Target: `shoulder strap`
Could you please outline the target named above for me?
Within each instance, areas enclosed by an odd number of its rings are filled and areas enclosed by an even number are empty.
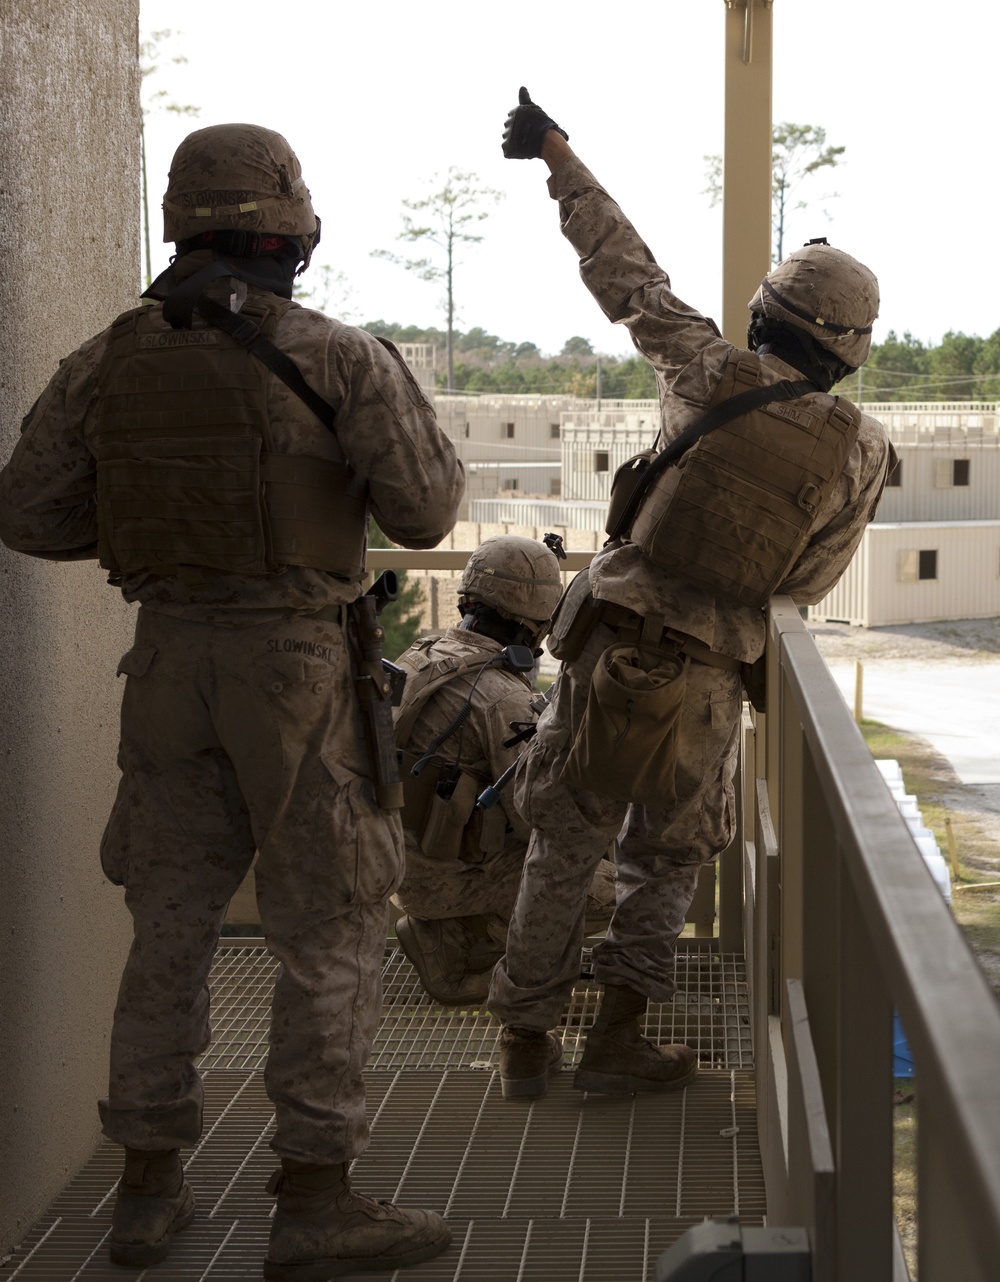
[[[297,395],[330,431],[334,431],[335,412],[332,406],[310,387],[296,364],[265,337],[255,322],[232,311],[205,295],[201,295],[195,305],[197,309],[211,325],[221,329],[263,363]]]
[[[294,362],[263,335],[259,327],[250,318],[234,313],[202,292],[214,278],[236,275],[233,265],[221,260],[214,260],[172,290],[163,303],[163,315],[174,328],[190,328],[194,309],[198,310],[212,326],[221,329],[263,363],[297,395],[330,431],[334,431],[335,412],[332,406],[310,387]]]
[[[812,382],[805,380],[783,380],[778,383],[755,387],[728,399],[712,408],[701,418],[687,428],[655,457],[641,475],[614,529],[609,532],[609,542],[621,537],[630,527],[643,497],[655,478],[664,470],[679,459],[701,437],[730,421],[776,401],[791,400],[818,390]]]
[[[394,729],[397,746],[405,747],[418,717],[431,696],[444,686],[489,662],[480,656],[471,656],[458,662],[457,666],[444,673],[432,678],[423,686],[415,692],[413,699],[404,705],[395,719]]]

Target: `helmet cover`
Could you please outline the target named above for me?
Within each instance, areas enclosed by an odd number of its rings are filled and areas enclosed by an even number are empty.
[[[872,325],[878,314],[879,290],[877,278],[867,267],[845,252],[827,244],[811,242],[791,254],[768,273],[749,304],[751,312],[786,322],[810,333],[821,346],[853,368],[863,365],[870,351]]]
[[[163,199],[165,242],[182,241],[209,230],[248,230],[302,238],[307,254],[318,232],[318,224],[296,155],[282,134],[252,124],[222,124],[189,133],[176,150],[169,172],[167,189]]]
[[[538,541],[523,536],[499,535],[486,539],[471,555],[458,585],[458,593],[488,605],[507,617],[526,623],[542,624],[549,619],[562,593],[562,584],[558,560],[551,550]]]

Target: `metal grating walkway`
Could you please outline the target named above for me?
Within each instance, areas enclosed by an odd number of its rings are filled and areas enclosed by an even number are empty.
[[[385,1017],[366,1082],[373,1140],[352,1171],[358,1188],[371,1195],[438,1209],[448,1217],[455,1240],[442,1257],[397,1273],[363,1274],[374,1282],[393,1278],[451,1282],[652,1282],[656,1259],[685,1229],[707,1215],[738,1214],[744,1223],[761,1224],[765,1210],[749,1049],[746,996],[740,960],[694,949],[677,957],[681,987],[671,1032],[669,1008],[652,1008],[646,1026],[651,1035],[677,1040],[676,1027],[684,1027],[701,1049],[704,1070],[692,1087],[675,1094],[614,1098],[576,1093],[568,1070],[557,1075],[547,1098],[534,1104],[503,1102],[495,1062],[496,1025],[478,1011],[447,1011],[427,1001],[402,955],[387,953]],[[200,1207],[195,1223],[177,1238],[168,1262],[138,1274],[108,1264],[106,1243],[121,1150],[105,1141],[0,1271],[0,1282],[123,1282],[242,1282],[260,1278],[273,1201],[263,1190],[276,1161],[268,1146],[274,1121],[260,1075],[273,966],[263,947],[222,947],[213,978],[216,1043],[204,1059],[207,1130],[186,1164]],[[597,991],[582,979],[566,1020],[569,1065],[596,1008]]]

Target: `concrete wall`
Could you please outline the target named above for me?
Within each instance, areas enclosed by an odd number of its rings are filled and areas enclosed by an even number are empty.
[[[3,757],[0,816],[0,1055],[4,1101],[0,1117],[0,1256],[20,1238],[92,1151],[99,1132],[94,1099],[106,1089],[108,1026],[131,929],[118,891],[103,881],[97,847],[117,782],[117,660],[130,641],[131,613],[92,562],[69,566],[18,556],[0,547],[0,735]],[[0,462],[8,458],[23,417],[65,354],[135,301],[139,276],[137,0],[5,0],[0,21],[0,225],[5,230],[0,275]]]

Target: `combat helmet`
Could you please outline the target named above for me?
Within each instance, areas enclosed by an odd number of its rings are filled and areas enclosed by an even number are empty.
[[[847,366],[857,368],[864,364],[870,352],[872,326],[879,309],[879,286],[875,275],[855,258],[821,240],[810,242],[787,257],[766,275],[749,305],[751,312],[804,329],[823,347]]]
[[[310,194],[302,178],[300,163],[284,136],[257,125],[235,123],[207,127],[191,133],[181,143],[173,156],[163,201],[165,242],[183,241],[212,230],[259,232],[298,238],[303,245],[304,267],[319,237],[320,223],[313,209]]]
[[[562,589],[558,558],[544,544],[523,536],[499,535],[486,539],[471,555],[458,585],[459,596],[487,605],[501,615],[527,627],[537,639],[541,637],[561,595]]]

